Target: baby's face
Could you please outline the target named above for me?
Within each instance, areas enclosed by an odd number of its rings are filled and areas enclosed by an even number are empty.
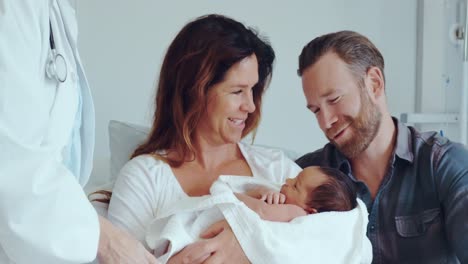
[[[309,209],[306,203],[308,197],[311,190],[312,190],[324,183],[327,179],[328,176],[323,173],[317,166],[311,166],[313,167],[308,167],[301,171],[296,178],[287,179],[285,183],[281,188],[280,192],[286,196],[285,204],[294,204],[299,206],[307,211]]]

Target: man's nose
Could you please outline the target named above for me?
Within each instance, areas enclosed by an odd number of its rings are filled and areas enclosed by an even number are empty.
[[[319,125],[324,131],[330,129],[333,125],[335,123],[338,121],[337,115],[332,111],[331,111],[328,109],[323,109],[323,108],[319,111],[318,116]]]

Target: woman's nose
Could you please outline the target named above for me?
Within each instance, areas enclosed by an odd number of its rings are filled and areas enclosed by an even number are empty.
[[[251,90],[249,93],[245,94],[243,102],[241,106],[241,110],[245,111],[249,113],[253,113],[256,109],[256,107],[253,98],[253,93]]]

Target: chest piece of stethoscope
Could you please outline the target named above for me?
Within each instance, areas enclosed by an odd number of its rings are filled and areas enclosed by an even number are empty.
[[[50,47],[51,51],[49,55],[49,59],[46,66],[46,74],[48,78],[54,79],[58,82],[62,83],[66,81],[67,77],[67,70],[68,72],[67,65],[65,59],[63,55],[57,52],[55,44],[54,39],[52,28],[50,23],[49,22],[50,28]]]

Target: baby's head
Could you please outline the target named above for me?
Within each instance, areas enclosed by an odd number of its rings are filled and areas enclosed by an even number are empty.
[[[347,211],[355,208],[357,204],[356,197],[356,192],[352,180],[339,170],[331,168],[315,166],[311,166],[303,169],[296,178],[287,179],[280,192],[286,196],[285,204],[294,204],[299,206],[309,213],[325,212],[330,211]]]

